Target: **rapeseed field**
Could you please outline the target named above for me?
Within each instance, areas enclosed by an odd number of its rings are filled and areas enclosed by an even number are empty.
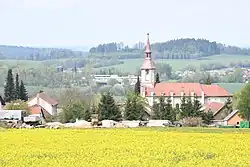
[[[190,167],[199,166],[203,167],[216,166],[224,167],[237,166],[250,166],[250,130],[243,131],[238,129],[221,131],[217,129],[210,129],[208,130],[191,128],[189,129],[175,129],[139,128],[137,129],[65,129],[59,130],[39,129],[7,130],[0,130],[0,167],[93,167],[158,167],[171,166]]]

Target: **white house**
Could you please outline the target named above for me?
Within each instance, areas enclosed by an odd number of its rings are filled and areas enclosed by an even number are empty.
[[[45,110],[51,115],[52,115],[52,116],[57,114],[57,110],[58,102],[54,99],[43,92],[39,93],[35,96],[36,97],[31,98],[28,102],[29,107],[36,106],[40,106]]]

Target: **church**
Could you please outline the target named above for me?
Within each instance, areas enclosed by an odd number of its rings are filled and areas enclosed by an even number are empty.
[[[151,49],[149,38],[149,34],[147,34],[147,39],[145,53],[144,62],[141,68],[141,96],[147,99],[150,106],[152,106],[154,102],[158,97],[163,96],[171,99],[172,106],[176,108],[176,105],[180,105],[182,97],[184,96],[189,97],[191,96],[191,100],[197,97],[200,102],[204,106],[213,102],[220,103],[224,104],[228,98],[232,98],[232,94],[231,94],[223,88],[215,84],[211,85],[207,85],[199,83],[166,83],[168,82],[160,83],[155,83],[156,71],[156,67],[155,63],[152,58],[152,54]]]

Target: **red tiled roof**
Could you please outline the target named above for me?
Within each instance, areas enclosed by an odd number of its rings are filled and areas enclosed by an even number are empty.
[[[48,103],[54,106],[55,105],[59,104],[58,103],[57,101],[45,93],[43,92],[38,94],[40,98],[47,102]]]
[[[228,92],[223,88],[218,85],[202,85],[202,89],[204,90],[205,94],[205,96],[216,97],[214,96],[220,97],[224,97],[231,96],[233,95]]]
[[[41,107],[37,106],[39,105],[35,105],[30,107],[31,114],[40,114],[41,112]]]
[[[185,92],[183,93],[188,96],[189,94],[190,96],[191,92],[194,92],[196,96],[202,96],[202,91],[204,91],[204,95],[206,96],[217,97],[222,97],[233,96],[229,93],[223,88],[217,85],[203,85],[199,83],[157,83],[154,88],[147,88],[146,91],[146,96],[151,96],[151,92],[155,92],[155,96],[161,96],[163,92],[166,96],[170,96],[170,92],[174,92],[174,96],[181,96],[181,92]]]
[[[39,105],[36,104],[30,107],[31,114],[41,114],[42,111],[43,116],[46,118],[50,117],[52,115],[42,107]]]
[[[202,88],[201,90],[201,85],[198,83],[157,83],[154,88],[147,88],[147,95],[150,96],[152,91],[153,92],[154,92],[156,96],[161,96],[163,92],[166,96],[170,96],[170,92],[173,92],[174,94],[174,96],[181,96],[181,94],[182,90],[185,94],[185,95],[189,95],[192,91],[193,92],[198,96],[201,96]]]
[[[225,106],[225,104],[216,102],[212,102],[208,104],[205,106],[205,112],[208,112],[209,110],[214,113],[212,114],[215,115]]]

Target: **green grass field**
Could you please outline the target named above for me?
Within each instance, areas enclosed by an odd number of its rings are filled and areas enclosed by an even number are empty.
[[[60,129],[56,130],[50,129],[38,129],[0,130],[0,148],[1,152],[0,157],[0,167],[24,167],[28,166],[33,167],[51,166],[56,167],[67,167],[71,166],[82,167],[158,167],[172,166],[181,167],[223,167],[250,166],[250,129],[225,129],[203,128],[137,128],[133,129],[127,128],[122,129]]]
[[[208,57],[204,60],[165,60],[167,59],[161,60],[157,60],[154,62],[159,63],[166,63],[171,65],[173,69],[174,70],[178,70],[182,69],[186,66],[191,65],[196,67],[199,68],[201,64],[210,63],[218,63],[227,65],[228,64],[232,62],[242,61],[246,60],[250,60],[250,56],[238,55],[232,55],[234,56],[226,55],[216,55]],[[115,68],[123,72],[133,72],[140,68],[143,63],[143,59],[127,59],[122,61],[124,61],[124,64],[110,66],[108,67],[102,67],[105,68]]]

